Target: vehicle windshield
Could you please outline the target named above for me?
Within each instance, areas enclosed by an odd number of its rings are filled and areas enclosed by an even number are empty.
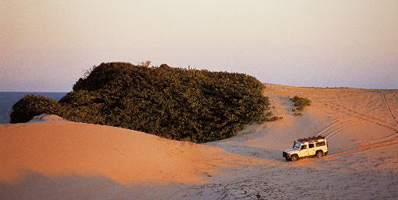
[[[301,142],[299,141],[296,142],[296,140],[293,146],[293,149],[299,149],[301,145]]]

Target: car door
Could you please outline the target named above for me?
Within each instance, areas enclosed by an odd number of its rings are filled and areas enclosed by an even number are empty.
[[[314,143],[310,143],[309,146],[309,150],[308,148],[309,152],[309,156],[312,156],[316,154],[316,150],[315,145]]]
[[[299,157],[305,157],[309,155],[308,146],[308,144],[302,144],[300,148],[299,155]]]

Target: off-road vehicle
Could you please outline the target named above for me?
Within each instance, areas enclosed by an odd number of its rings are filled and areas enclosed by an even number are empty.
[[[319,158],[324,157],[322,156],[327,155],[328,151],[328,147],[326,138],[322,136],[317,136],[319,137],[301,138],[294,142],[293,148],[291,149],[286,150],[283,152],[283,156],[286,160],[291,161],[296,161],[301,158],[311,156],[315,156]]]

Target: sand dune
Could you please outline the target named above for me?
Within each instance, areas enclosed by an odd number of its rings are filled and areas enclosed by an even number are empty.
[[[33,123],[0,126],[0,199],[398,199],[398,193],[398,98],[398,90],[373,90],[342,88],[305,88],[267,84],[266,94],[274,105],[273,112],[278,116],[284,116],[283,120],[270,123],[250,125],[233,138],[201,145],[167,140],[151,135],[134,131],[104,126],[76,123],[60,120],[53,116],[39,118]],[[327,136],[329,142],[330,154],[322,159],[310,158],[287,163],[282,156],[282,151],[291,147],[294,139],[317,135]],[[303,111],[303,116],[294,116],[291,110],[293,106],[288,98],[295,95],[306,97],[312,100],[312,105]]]
[[[230,165],[222,161],[225,152],[218,148],[212,148],[188,142],[173,141],[140,132],[124,129],[104,126],[70,122],[64,120],[57,116],[48,116],[42,115],[25,124],[5,125],[0,126],[0,177],[3,187],[0,186],[0,199],[20,199],[24,197],[31,199],[30,195],[38,195],[39,199],[49,199],[65,197],[71,197],[71,194],[83,197],[87,197],[87,194],[95,194],[94,190],[111,185],[121,186],[125,187],[134,184],[158,184],[206,182],[206,178],[215,172],[215,166],[225,166]],[[37,183],[47,184],[52,183],[50,188],[37,188]],[[58,190],[62,187],[69,187],[55,193],[50,192],[46,189]],[[12,189],[11,185],[18,185],[22,182],[26,184]],[[73,193],[64,194],[68,190]],[[32,191],[32,186],[37,191]],[[78,185],[74,186],[75,181]]]
[[[223,153],[218,149],[205,147],[193,143],[173,141],[140,132],[105,126],[93,125],[63,121],[46,121],[42,123],[31,123],[2,126],[0,132],[1,160],[0,180],[14,182],[20,179],[25,170],[36,172],[45,176],[54,177],[69,175],[102,176],[122,184],[127,184],[139,181],[160,182],[195,182],[204,180],[197,171],[205,171],[211,173],[214,169],[209,163],[215,159],[220,159],[219,155]]]

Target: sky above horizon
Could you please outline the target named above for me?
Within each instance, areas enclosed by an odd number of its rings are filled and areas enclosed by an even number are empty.
[[[84,71],[103,62],[122,61],[136,64],[150,59],[155,66],[165,63],[171,66],[182,67],[188,66],[215,71],[241,72],[254,76],[263,82],[288,85],[318,87],[398,88],[398,0],[204,0],[115,0],[111,1],[99,0],[0,0],[0,91],[25,91],[68,92]]]

